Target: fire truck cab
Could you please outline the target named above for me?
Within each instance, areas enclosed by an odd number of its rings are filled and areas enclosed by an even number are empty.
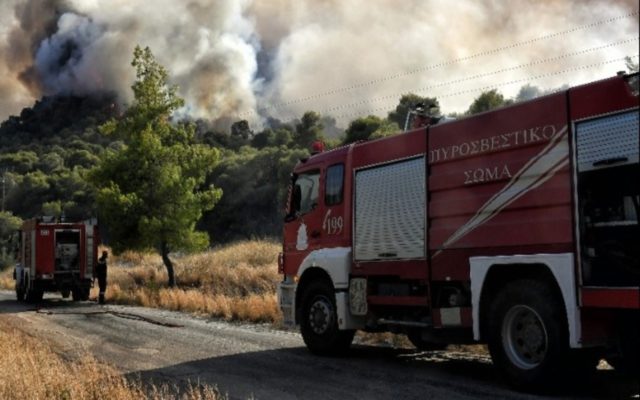
[[[313,155],[299,163],[293,170],[279,268],[284,277],[279,287],[279,302],[286,323],[299,324],[305,344],[315,354],[331,355],[347,351],[356,330],[402,332],[420,349],[436,349],[452,343],[487,343],[494,363],[511,384],[528,389],[553,379],[560,368],[576,366],[570,363],[588,352],[593,369],[601,356],[615,366],[637,368],[640,357],[640,176],[638,128],[638,74],[618,76],[455,121],[426,126],[383,139],[353,144]]]

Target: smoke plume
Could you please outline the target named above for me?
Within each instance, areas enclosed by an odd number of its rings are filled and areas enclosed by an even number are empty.
[[[150,46],[160,63],[166,66],[186,101],[184,114],[217,122],[245,119],[258,126],[267,116],[286,118],[299,117],[306,109],[336,116],[341,123],[368,113],[381,115],[393,108],[402,94],[410,92],[439,98],[444,111],[463,111],[483,88],[497,88],[511,98],[527,83],[549,90],[564,84],[575,84],[610,76],[625,67],[621,58],[638,54],[638,2],[633,0],[562,0],[493,2],[432,0],[393,1],[389,0],[154,0],[2,0],[0,7],[0,119],[16,113],[41,96],[63,94],[85,95],[101,91],[115,91],[123,105],[130,101],[134,72],[130,65],[134,46]]]

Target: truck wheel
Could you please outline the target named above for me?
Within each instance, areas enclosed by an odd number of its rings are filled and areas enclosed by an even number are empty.
[[[568,330],[562,301],[558,298],[548,284],[535,280],[520,280],[509,284],[497,294],[490,306],[488,326],[488,345],[494,363],[511,385],[518,389],[527,390],[545,389],[546,384],[562,376],[560,372],[568,359]]]
[[[61,293],[62,297],[65,299],[69,298],[71,291],[67,289],[68,290],[62,290]]]
[[[617,354],[606,358],[607,362],[616,370],[624,374],[632,374],[636,376],[640,375],[640,339],[640,314],[636,313],[631,313],[622,315],[617,326],[618,337]]]
[[[25,300],[25,279],[26,275],[21,272],[19,274],[14,268],[15,289],[17,301],[22,302]]]
[[[34,303],[42,301],[43,297],[43,290],[41,289],[36,288],[32,287],[29,287],[26,292],[26,301],[30,303]]]
[[[87,289],[82,288],[78,287],[80,288],[74,288],[72,291],[72,300],[75,301],[87,301],[89,298],[89,290]]]
[[[20,283],[16,282],[16,284],[15,288],[17,301],[22,302],[25,300],[25,291],[23,285]]]
[[[320,281],[311,283],[306,289],[302,296],[301,311],[301,333],[304,341],[309,350],[316,355],[333,356],[344,354],[350,346],[356,331],[350,330],[339,330],[337,320],[335,297],[333,289],[329,283]]]
[[[426,340],[422,338],[421,329],[412,329],[407,332],[407,337],[412,344],[419,350],[424,351],[429,351],[444,350],[447,346],[446,344],[431,342]]]

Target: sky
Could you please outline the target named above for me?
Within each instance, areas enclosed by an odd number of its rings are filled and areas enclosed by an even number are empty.
[[[625,68],[624,56],[638,57],[638,0],[485,0],[402,0],[173,0],[0,0],[0,121],[19,112],[44,96],[65,94],[84,95],[104,91],[116,92],[120,104],[131,103],[135,70],[130,66],[134,46],[149,46],[159,62],[168,69],[172,83],[177,85],[187,104],[181,113],[224,125],[245,118],[255,127],[262,127],[268,116],[286,120],[300,117],[307,109],[335,117],[340,125],[369,114],[383,116],[395,107],[401,95],[410,92],[439,99],[443,113],[463,112],[482,91],[496,88],[507,97],[514,97],[526,83],[546,91],[609,77]]]

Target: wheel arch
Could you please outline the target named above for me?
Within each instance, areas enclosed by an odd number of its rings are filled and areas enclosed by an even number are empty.
[[[508,283],[522,279],[535,279],[546,283],[550,287],[563,308],[569,333],[569,344],[571,348],[581,347],[580,341],[581,331],[579,312],[577,302],[576,284],[574,270],[574,258],[572,253],[564,254],[550,254],[483,257],[472,257],[470,261],[473,323],[474,339],[487,341],[488,311],[492,299],[498,291]]]
[[[308,283],[320,279],[326,279],[331,285],[334,291],[347,290],[349,285],[349,276],[351,265],[351,247],[337,247],[314,250],[310,252],[301,263],[298,272],[299,276],[295,292],[295,319],[298,324],[299,318],[300,300]],[[344,314],[344,310],[345,306],[343,301],[336,301],[341,314]]]
[[[335,290],[331,277],[327,271],[320,267],[314,266],[305,270],[299,279],[296,290],[295,301],[296,308],[295,313],[296,324],[298,324],[300,320],[300,313],[302,302],[302,298],[307,288],[312,282],[323,281],[327,283]]]

